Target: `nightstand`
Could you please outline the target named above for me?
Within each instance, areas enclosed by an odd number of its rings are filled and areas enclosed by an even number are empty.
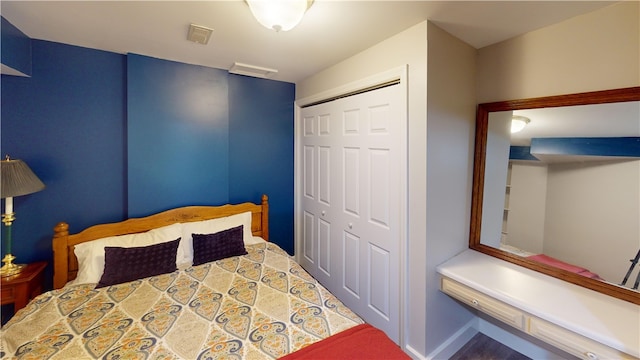
[[[31,299],[42,293],[43,287],[43,274],[48,262],[36,262],[27,265],[19,274],[1,278],[0,288],[1,296],[1,305],[14,303],[14,313],[26,306]]]

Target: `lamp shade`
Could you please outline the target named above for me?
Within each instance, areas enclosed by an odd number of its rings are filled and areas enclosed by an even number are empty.
[[[314,1],[302,0],[246,0],[252,13],[258,22],[262,25],[277,32],[290,30],[296,26],[301,20],[309,6]]]
[[[32,171],[26,163],[21,160],[10,159],[9,159],[8,155],[6,159],[1,161],[1,198],[14,197],[29,194],[42,190],[46,187],[42,182]]]

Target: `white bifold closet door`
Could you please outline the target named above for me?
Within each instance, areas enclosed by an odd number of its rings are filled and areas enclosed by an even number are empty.
[[[400,210],[401,182],[407,179],[401,172],[401,156],[403,111],[399,84],[301,109],[302,130],[301,139],[301,172],[302,248],[297,249],[302,266],[349,307],[368,322],[386,332],[398,344],[400,331],[400,294],[401,290],[400,265],[401,237]]]

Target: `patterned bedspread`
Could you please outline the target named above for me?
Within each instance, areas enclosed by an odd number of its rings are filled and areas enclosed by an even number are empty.
[[[71,286],[41,294],[21,310],[1,330],[1,357],[24,359],[260,359],[276,358],[364,322],[307,273],[285,252],[272,242],[246,246],[248,255],[229,258],[171,273],[95,290],[88,284]]]

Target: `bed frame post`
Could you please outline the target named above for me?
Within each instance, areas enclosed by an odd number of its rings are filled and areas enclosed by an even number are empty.
[[[67,246],[68,242],[69,232],[68,233],[69,225],[65,222],[59,222],[54,228],[54,234],[52,244],[54,259],[54,273],[53,286],[55,290],[61,288],[68,282],[68,252],[69,250]]]
[[[269,241],[269,226],[268,222],[269,214],[268,195],[264,194],[262,196],[262,214],[261,218],[262,236],[265,240]]]

